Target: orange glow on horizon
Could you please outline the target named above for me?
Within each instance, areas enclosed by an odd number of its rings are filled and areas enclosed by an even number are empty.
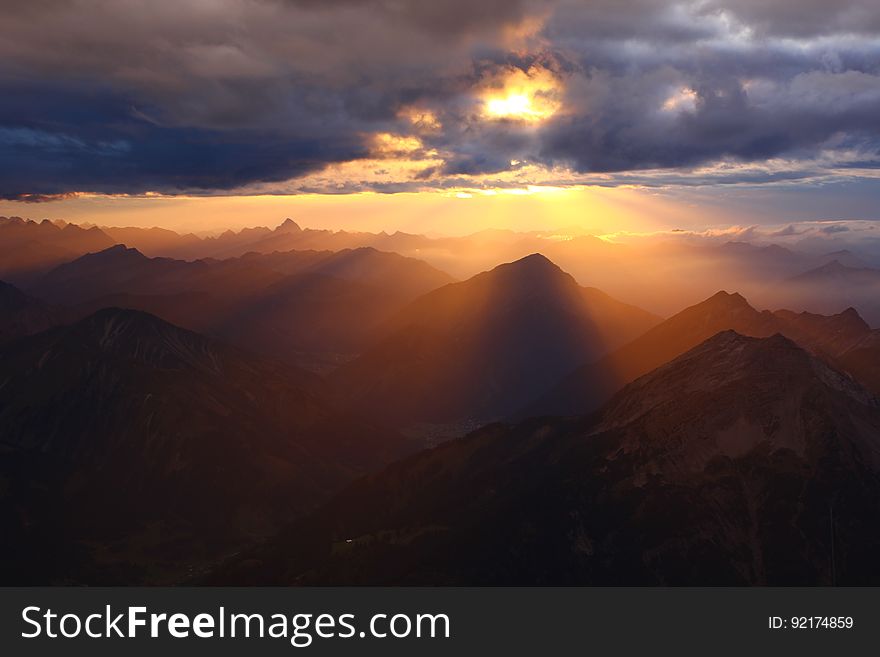
[[[190,196],[110,196],[87,194],[48,203],[28,205],[0,201],[0,216],[23,216],[36,220],[45,218],[108,226],[162,227],[180,232],[213,233],[256,226],[276,226],[286,217],[291,217],[304,227],[352,231],[389,232],[401,231],[426,234],[463,235],[489,229],[506,229],[523,232],[532,231],[603,235],[622,231],[641,232],[657,230],[672,226],[705,225],[705,218],[697,208],[636,188],[526,186],[521,188],[456,189],[432,192],[319,194],[194,197]],[[729,224],[737,223],[737,218],[716,217],[719,222],[727,218]]]

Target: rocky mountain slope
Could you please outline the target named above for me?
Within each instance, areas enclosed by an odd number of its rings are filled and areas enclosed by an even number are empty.
[[[864,584],[880,582],[878,514],[880,503],[880,404],[861,387],[779,334],[761,340],[726,330],[624,388],[599,414],[585,418],[528,420],[515,426],[491,425],[466,437],[411,457],[353,485],[333,502],[263,546],[225,564],[206,580],[215,583],[328,584],[753,585]]]

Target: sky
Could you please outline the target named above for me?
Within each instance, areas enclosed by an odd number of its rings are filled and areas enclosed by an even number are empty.
[[[156,225],[196,231],[274,223],[287,215],[313,227],[458,233],[488,228],[563,229],[569,226],[604,232],[839,220],[880,220],[880,5],[874,0],[683,0],[406,0],[5,0],[0,24],[0,214],[122,225]]]

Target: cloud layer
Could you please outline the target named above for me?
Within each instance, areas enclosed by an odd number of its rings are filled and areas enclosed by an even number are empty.
[[[154,2],[145,0],[9,0],[0,22],[0,197],[33,200],[76,192],[118,193],[329,192],[539,184],[745,184],[875,178],[880,160],[880,9],[875,0],[697,0],[673,3],[648,0],[237,0]],[[525,108],[523,115],[504,114],[505,107]],[[492,97],[502,112],[486,112]]]

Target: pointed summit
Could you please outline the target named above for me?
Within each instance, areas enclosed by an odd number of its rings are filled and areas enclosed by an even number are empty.
[[[302,231],[301,227],[294,221],[290,218],[286,218],[283,223],[276,228],[276,232],[296,233]]]
[[[57,266],[41,278],[30,290],[36,296],[52,303],[65,304],[79,303],[89,298],[97,298],[111,289],[117,288],[123,280],[130,280],[144,267],[160,260],[148,258],[136,249],[127,247],[123,244],[117,244],[103,250],[86,254],[76,259]]]
[[[87,254],[83,256],[80,260],[102,258],[109,258],[123,256],[145,258],[145,257],[137,248],[128,248],[125,244],[116,244],[104,250]]]
[[[864,320],[858,312],[854,307],[850,306],[837,315],[841,318],[848,321],[857,322],[861,325],[865,327],[869,328],[868,324]]]
[[[537,269],[550,269],[556,271],[562,271],[559,267],[544,255],[536,252],[519,259],[513,262],[500,265],[495,269],[508,268],[513,268],[522,269],[526,268],[534,270]]]
[[[734,309],[749,309],[754,310],[745,298],[737,292],[730,293],[722,290],[712,296],[694,307]]]
[[[52,278],[63,276],[79,275],[85,271],[124,264],[142,263],[150,259],[135,248],[130,248],[123,244],[117,244],[100,251],[88,253],[74,260],[59,266],[47,274],[46,278]]]
[[[657,319],[645,311],[622,303],[602,293],[580,287],[574,279],[541,254],[533,254],[514,262],[504,264],[462,282],[446,285],[418,299],[398,316],[381,341],[335,373],[344,395],[369,408],[386,399],[395,399],[393,411],[401,422],[455,423],[501,419],[516,411],[571,369],[573,363],[590,361],[656,323]]]
[[[489,271],[479,275],[472,280],[476,281],[482,278],[489,284],[508,288],[512,291],[516,290],[518,294],[529,293],[543,295],[571,294],[576,296],[580,294],[580,288],[574,278],[542,254],[534,253],[513,262],[502,264]]]

